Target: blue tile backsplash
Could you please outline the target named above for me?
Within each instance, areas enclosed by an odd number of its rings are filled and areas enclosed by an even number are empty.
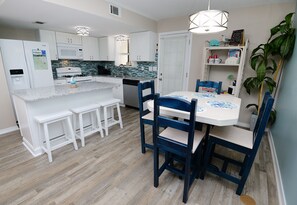
[[[115,66],[113,61],[89,61],[69,60],[56,60],[51,62],[52,64],[53,73],[55,80],[57,77],[56,68],[61,67],[81,67],[82,71],[83,74],[88,75],[97,75],[97,68],[98,66],[102,66],[110,70],[111,71],[111,75],[123,76],[132,77],[155,78],[157,77],[157,71],[149,71],[149,67],[157,67],[157,62],[137,62],[137,67],[125,67]]]

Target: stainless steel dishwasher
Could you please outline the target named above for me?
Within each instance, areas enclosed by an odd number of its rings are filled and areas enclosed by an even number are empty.
[[[123,79],[123,84],[124,100],[124,104],[129,107],[138,108],[139,108],[138,99],[138,83],[141,81],[134,79]]]

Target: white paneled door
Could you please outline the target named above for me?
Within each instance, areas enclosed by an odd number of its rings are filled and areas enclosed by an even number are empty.
[[[158,60],[159,64],[158,65],[159,69],[158,74],[158,91],[161,95],[165,95],[175,91],[183,91],[187,89],[189,68],[190,64],[190,46],[191,34],[188,32],[181,32],[177,33],[161,33],[159,39],[159,55]]]

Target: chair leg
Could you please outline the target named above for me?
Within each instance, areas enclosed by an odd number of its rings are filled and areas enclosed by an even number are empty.
[[[68,127],[68,131],[70,138],[73,143],[75,151],[76,150],[78,150],[77,141],[76,143],[75,135],[73,131],[72,125],[71,122],[70,117],[67,117],[66,121],[67,120]]]
[[[46,142],[47,150],[48,158],[49,162],[52,162],[53,161],[52,157],[51,148],[49,136],[48,127],[46,123],[44,123],[43,126],[44,130],[44,134]]]
[[[83,122],[82,115],[80,112],[79,116],[79,120],[80,132],[80,137],[82,145],[83,148],[85,145],[85,140],[84,133]]]
[[[212,148],[214,145],[209,138],[209,142],[207,144],[206,150],[204,154],[204,158],[203,162],[204,160],[202,167],[201,176],[200,174],[200,179],[204,180],[202,179],[204,179],[207,167],[210,161]]]
[[[247,161],[248,157],[248,155],[246,155],[244,159],[243,164],[240,170],[239,175],[240,176],[242,176],[243,172],[244,172]]]
[[[157,188],[159,184],[159,148],[154,148],[154,187],[156,187]]]
[[[107,108],[108,107],[104,106],[104,123],[105,135],[108,136],[108,128],[107,113]]]
[[[73,119],[72,117],[73,121],[73,128],[75,139],[76,137],[76,122],[77,118],[76,120],[76,114],[73,114]]]
[[[100,131],[101,138],[103,138],[104,137],[103,130],[101,122],[101,117],[100,116],[99,109],[96,109],[97,124],[98,127]]]
[[[185,174],[184,185],[183,198],[183,202],[186,203],[187,203],[188,197],[188,193],[190,185],[190,175],[191,171],[190,169],[191,161],[191,157],[187,157],[185,167]]]
[[[146,153],[145,142],[145,138],[144,125],[140,119],[140,131],[141,137],[140,135],[141,139],[141,150],[143,154]]]
[[[120,128],[123,128],[123,126],[121,114],[119,103],[117,103],[117,106],[118,118],[120,126]]]
[[[247,161],[246,159],[246,164],[244,168],[244,171],[243,171],[241,179],[238,185],[238,187],[236,191],[237,196],[238,195],[241,195],[242,192],[246,181],[248,177],[251,167],[252,167],[255,156],[255,154],[253,154],[253,156],[248,157]]]

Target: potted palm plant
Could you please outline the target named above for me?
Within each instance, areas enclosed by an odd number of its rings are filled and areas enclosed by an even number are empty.
[[[251,67],[255,72],[255,76],[247,78],[243,84],[248,94],[254,91],[258,92],[258,100],[257,104],[249,104],[245,107],[249,108],[254,107],[254,114],[258,114],[264,93],[268,90],[273,93],[274,89],[278,87],[279,80],[281,76],[282,70],[287,62],[290,58],[292,54],[294,49],[295,39],[295,29],[292,24],[292,18],[294,13],[289,13],[284,20],[270,30],[270,36],[268,40],[265,44],[261,44],[253,50],[250,59],[250,63]],[[276,112],[277,111],[273,110],[270,117],[270,123],[273,124],[276,118]],[[254,125],[251,125],[251,129],[253,130]]]

